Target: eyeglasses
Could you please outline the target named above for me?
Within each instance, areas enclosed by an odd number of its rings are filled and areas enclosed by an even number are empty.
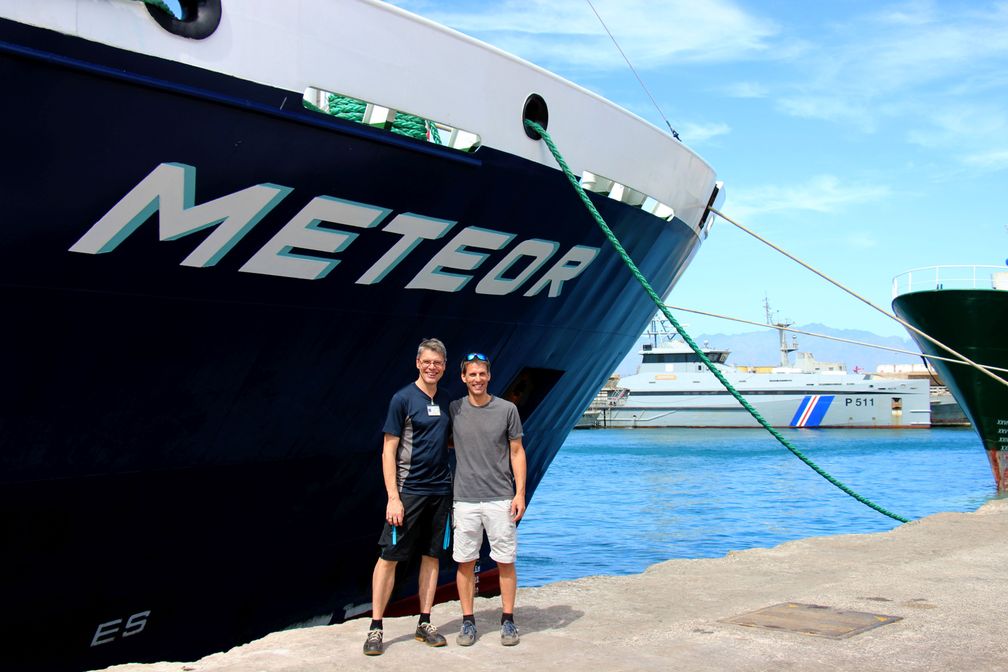
[[[489,362],[487,356],[481,353],[474,353],[467,354],[464,361],[469,362],[475,360],[477,360],[485,362]]]
[[[445,363],[443,360],[420,360],[420,366],[426,368],[440,368],[444,367]]]

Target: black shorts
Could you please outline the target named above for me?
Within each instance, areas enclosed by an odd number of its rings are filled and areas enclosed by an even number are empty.
[[[400,497],[404,507],[404,519],[401,526],[394,528],[386,522],[379,541],[382,559],[399,562],[408,560],[419,551],[423,555],[439,558],[450,558],[452,545],[451,514],[453,499],[452,494],[438,495],[417,495],[401,493]]]

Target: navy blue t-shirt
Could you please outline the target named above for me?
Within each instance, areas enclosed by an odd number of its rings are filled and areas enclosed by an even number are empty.
[[[438,409],[436,414],[430,414],[431,399],[414,382],[393,394],[382,432],[400,437],[396,458],[397,484],[400,493],[427,495],[451,494],[452,478],[449,466],[448,440],[451,435],[451,422],[448,411],[449,399],[439,391],[432,402]]]

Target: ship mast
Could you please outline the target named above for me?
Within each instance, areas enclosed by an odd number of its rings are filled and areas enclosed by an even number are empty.
[[[764,301],[764,305],[767,324],[777,328],[779,335],[780,347],[781,367],[790,367],[789,353],[798,350],[798,345],[796,336],[792,336],[792,341],[790,345],[787,344],[785,329],[793,324],[792,322],[781,321],[777,322],[774,321],[768,299],[765,294]]]

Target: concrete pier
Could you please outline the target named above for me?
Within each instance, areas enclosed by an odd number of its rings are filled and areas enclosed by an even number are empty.
[[[121,672],[327,672],[342,670],[427,670],[469,672],[497,670],[644,670],[821,671],[912,670],[1002,672],[1008,668],[1008,603],[1008,499],[989,502],[974,513],[939,513],[884,533],[813,538],[786,543],[774,548],[733,552],[719,559],[673,560],[656,565],[636,576],[594,577],[520,590],[516,617],[522,636],[518,647],[503,648],[498,640],[499,599],[479,599],[475,605],[479,638],[473,647],[458,647],[454,640],[461,621],[457,601],[434,607],[433,621],[448,638],[449,646],[435,650],[413,640],[415,617],[385,619],[385,655],[369,658],[360,653],[369,621],[275,633],[254,642],[195,661],[121,665],[106,669]],[[839,639],[801,633],[819,628],[834,610],[876,615],[877,627]],[[791,627],[748,627],[725,621],[775,605],[813,605],[830,609],[791,610]]]

